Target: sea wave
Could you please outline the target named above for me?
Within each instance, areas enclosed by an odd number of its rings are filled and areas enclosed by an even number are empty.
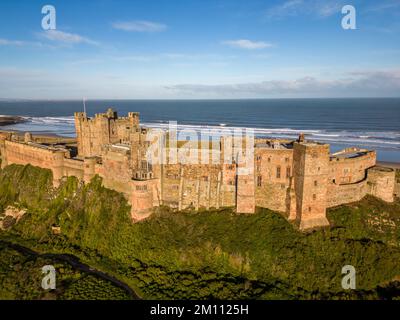
[[[304,133],[308,139],[322,142],[340,144],[364,146],[374,148],[386,148],[400,150],[400,132],[396,131],[370,131],[344,130],[308,129],[280,128],[265,128],[232,126],[222,123],[218,125],[177,123],[177,129],[180,131],[190,131],[199,132],[206,129],[206,134],[213,135],[221,135],[239,130],[245,131],[252,130],[256,137],[281,138],[293,139],[297,138],[300,133]],[[25,123],[7,126],[15,130],[51,133],[68,136],[73,136],[75,132],[74,123],[74,117],[69,116],[61,117],[24,117],[26,121]],[[167,130],[170,123],[163,121],[153,121],[151,122],[144,122],[141,124],[145,127]]]
[[[74,117],[67,116],[65,117],[23,117],[26,121],[34,123],[53,124],[74,124]]]

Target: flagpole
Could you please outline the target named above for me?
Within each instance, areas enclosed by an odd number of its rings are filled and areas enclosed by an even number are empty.
[[[86,115],[86,103],[84,102],[86,102],[85,99],[86,98],[83,98],[83,102],[84,112]]]

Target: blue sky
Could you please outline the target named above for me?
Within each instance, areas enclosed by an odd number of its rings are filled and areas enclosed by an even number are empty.
[[[1,0],[0,5],[0,98],[64,99],[129,98],[250,98],[400,96],[400,0],[356,0],[352,1],[328,0],[247,1],[243,0],[178,0],[140,1],[116,0],[69,1]],[[342,15],[341,10],[347,3],[356,8],[357,30],[344,30],[341,25]],[[42,29],[42,7],[49,4],[56,8],[57,30],[47,31]]]

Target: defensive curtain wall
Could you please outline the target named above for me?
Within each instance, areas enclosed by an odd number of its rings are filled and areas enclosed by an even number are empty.
[[[74,176],[87,183],[96,175],[101,176],[106,187],[123,193],[132,206],[131,216],[134,222],[148,217],[155,206],[166,205],[180,210],[191,208],[195,210],[235,206],[238,213],[254,213],[257,206],[282,212],[288,219],[296,222],[302,230],[330,224],[326,218],[326,208],[357,201],[370,194],[388,202],[392,202],[400,184],[395,182],[395,173],[393,169],[376,166],[376,152],[351,148],[330,155],[329,145],[305,140],[302,135],[297,141],[262,139],[250,140],[253,148],[251,163],[240,163],[234,158],[226,164],[226,155],[231,153],[235,146],[232,137],[222,136],[214,148],[194,147],[198,162],[193,161],[193,151],[189,148],[181,152],[177,162],[153,162],[148,159],[150,143],[147,138],[150,129],[140,127],[138,113],[129,113],[128,117],[119,118],[116,112],[109,110],[104,114],[99,114],[92,119],[81,113],[74,114],[77,133],[77,153],[61,143],[38,143],[29,133],[22,139],[11,133],[0,133],[0,149],[3,167],[10,164],[33,165],[53,171],[54,186],[58,186],[63,177]],[[167,145],[163,151],[169,155],[174,153],[172,146]],[[216,154],[218,161],[203,161],[204,157],[212,159]]]

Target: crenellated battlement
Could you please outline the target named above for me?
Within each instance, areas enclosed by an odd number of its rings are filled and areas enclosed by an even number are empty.
[[[87,183],[96,175],[102,177],[105,186],[124,194],[132,206],[132,220],[137,221],[148,217],[154,207],[165,205],[181,210],[188,208],[196,210],[225,207],[235,207],[238,213],[253,214],[258,206],[281,212],[303,230],[330,225],[326,215],[326,208],[359,200],[369,193],[386,201],[393,201],[393,195],[396,191],[394,172],[376,167],[376,152],[364,149],[348,148],[330,155],[330,145],[306,140],[303,134],[295,141],[284,139],[234,139],[230,136],[223,136],[212,146],[194,146],[182,141],[176,142],[177,148],[170,142],[164,148],[166,163],[156,163],[147,157],[152,144],[147,139],[147,134],[154,131],[140,126],[140,114],[130,111],[126,117],[119,117],[116,111],[110,108],[104,113],[100,113],[91,118],[84,112],[74,112],[77,140],[77,153],[67,145],[41,143],[29,133],[21,138],[9,133],[0,133],[0,151],[3,167],[13,163],[24,165],[29,164],[53,170],[54,186],[59,184],[63,177],[74,176]],[[249,145],[255,149],[250,162],[241,163],[233,152],[239,146],[244,147]],[[218,156],[216,162],[211,162],[214,156]],[[178,158],[179,149],[179,162],[170,161]]]

